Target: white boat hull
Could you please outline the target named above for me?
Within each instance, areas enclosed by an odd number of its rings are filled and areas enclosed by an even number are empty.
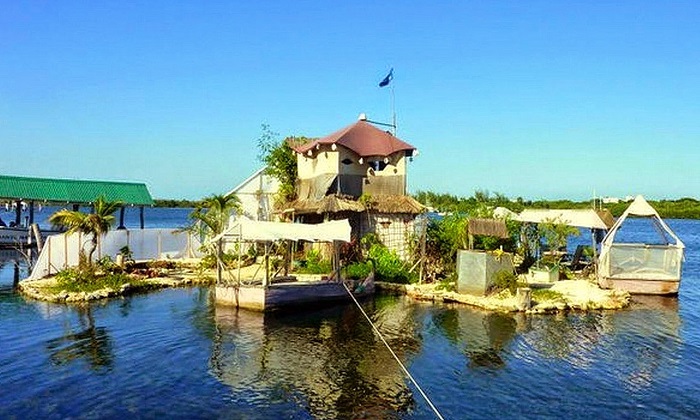
[[[658,295],[677,295],[680,287],[680,279],[648,278],[639,279],[641,278],[600,277],[599,282],[600,286],[608,289],[613,288],[627,291],[631,294]]]

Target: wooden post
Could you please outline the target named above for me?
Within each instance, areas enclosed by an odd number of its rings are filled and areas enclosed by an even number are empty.
[[[518,310],[525,310],[530,309],[531,305],[531,289],[527,287],[517,288],[516,295],[516,303]]]
[[[141,206],[140,209],[140,229],[144,229],[144,206]]]

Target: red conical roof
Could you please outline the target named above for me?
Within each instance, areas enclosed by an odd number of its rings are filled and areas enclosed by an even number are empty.
[[[376,156],[388,156],[399,151],[412,151],[417,149],[409,144],[402,141],[388,132],[384,131],[365,121],[360,120],[329,135],[294,149],[299,153],[305,153],[319,145],[334,144],[343,146],[351,150],[361,157]]]

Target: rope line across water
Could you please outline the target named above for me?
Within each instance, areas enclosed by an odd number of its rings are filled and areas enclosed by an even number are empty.
[[[349,295],[371,326],[373,330],[378,336],[402,369],[406,375],[411,381],[426,401],[435,414],[438,419],[444,420],[444,418],[433,403],[401,361],[386,341],[381,333],[374,324],[359,303],[355,297],[344,282],[341,282]]]

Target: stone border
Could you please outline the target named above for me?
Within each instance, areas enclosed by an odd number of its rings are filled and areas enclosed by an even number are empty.
[[[463,294],[442,290],[436,290],[436,284],[415,285],[411,284],[398,284],[382,282],[376,282],[377,290],[393,293],[404,294],[416,300],[450,303],[460,303],[492,311],[507,312],[522,312],[536,314],[568,311],[615,310],[627,307],[630,303],[630,293],[619,290],[604,290],[587,280],[563,280],[553,284],[549,290],[555,291],[561,294],[561,298],[534,303],[529,309],[519,309],[517,298],[507,291],[488,296],[479,296]]]
[[[51,292],[46,289],[55,285],[55,277],[50,277],[43,279],[30,281],[26,280],[18,282],[18,290],[26,296],[34,299],[56,303],[76,303],[123,296],[158,289],[202,285],[212,285],[216,278],[208,273],[204,276],[196,275],[192,270],[184,270],[180,268],[167,271],[163,277],[139,279],[143,284],[124,283],[119,290],[108,288],[101,289],[91,292],[73,292],[61,291],[57,293]]]

